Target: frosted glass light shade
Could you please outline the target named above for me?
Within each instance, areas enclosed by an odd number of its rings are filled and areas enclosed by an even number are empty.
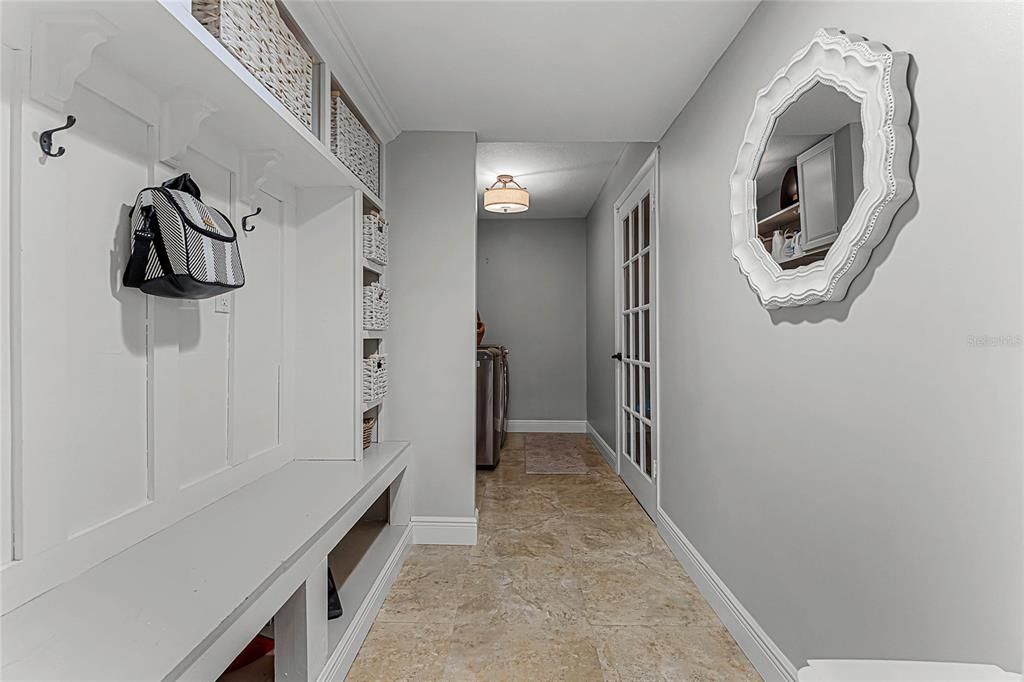
[[[503,213],[517,213],[526,211],[529,207],[529,194],[527,190],[513,187],[498,187],[484,190],[484,209],[490,212]]]

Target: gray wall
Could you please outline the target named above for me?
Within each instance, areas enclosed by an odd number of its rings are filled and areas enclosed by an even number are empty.
[[[387,216],[391,224],[388,281],[391,291],[391,324],[386,340],[389,363],[390,390],[381,415],[382,433],[387,440],[407,440],[413,443],[414,515],[469,517],[474,516],[475,420],[476,185],[475,180],[476,137],[474,133],[406,132],[387,145]]]
[[[627,145],[587,216],[587,420],[611,448],[615,448],[615,361],[610,358],[618,349],[614,336],[614,283],[613,274],[616,270],[614,251],[614,204],[651,153],[656,145],[652,143],[634,143]]]
[[[480,220],[478,224],[477,298],[480,315],[487,326],[485,341],[510,347],[510,374],[511,382],[510,419],[549,420],[584,420],[586,416],[586,308],[587,286],[586,223],[583,219],[538,220],[514,219],[510,220]]]
[[[809,657],[944,660],[993,663],[1018,672],[1021,665],[1021,407],[1022,348],[972,346],[970,336],[1022,334],[1021,259],[1021,9],[1019,4],[762,3],[661,142],[661,191],[662,507],[777,644],[798,667]],[[756,93],[821,26],[837,26],[884,42],[913,56],[916,195],[897,217],[897,225],[853,284],[847,301],[770,313],[762,310],[731,257],[729,178]]]

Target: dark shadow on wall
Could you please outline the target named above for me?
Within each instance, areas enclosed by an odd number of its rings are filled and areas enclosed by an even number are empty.
[[[119,209],[112,248],[110,254],[109,282],[111,294],[120,307],[122,339],[125,346],[132,355],[145,356],[147,352],[146,343],[146,330],[147,320],[145,295],[137,290],[124,287],[121,281],[129,257],[131,228],[130,217],[132,206],[122,204]]]
[[[162,322],[156,325],[153,341],[157,347],[176,346],[183,350],[195,348],[198,344],[201,336],[199,302],[193,301],[149,297],[137,289],[124,287],[122,283],[122,276],[130,254],[131,236],[130,213],[133,207],[122,203],[120,207],[110,255],[109,284],[112,297],[120,304],[122,339],[126,347],[132,355],[143,356],[147,355],[147,303],[151,303],[148,315],[160,316]],[[167,324],[172,316],[176,324]]]
[[[902,229],[916,216],[919,206],[919,201],[916,189],[916,181],[919,162],[919,147],[917,141],[917,135],[919,124],[919,113],[914,95],[918,71],[916,61],[912,55],[909,61],[907,75],[912,107],[909,123],[913,136],[914,142],[910,160],[910,174],[915,186],[914,191],[910,197],[897,212],[884,239],[873,251],[865,267],[852,282],[843,300],[816,304],[779,309],[768,311],[772,324],[778,325],[784,323],[819,323],[826,320],[846,321],[853,304],[870,283],[878,266],[888,258]]]

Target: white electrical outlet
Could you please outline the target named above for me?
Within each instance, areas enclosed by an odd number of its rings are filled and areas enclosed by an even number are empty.
[[[215,302],[215,312],[219,313],[230,314],[231,312],[231,298],[230,294],[227,294],[216,297]]]

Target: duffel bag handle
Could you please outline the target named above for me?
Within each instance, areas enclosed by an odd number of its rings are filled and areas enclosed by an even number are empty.
[[[165,181],[161,186],[167,189],[180,191],[188,194],[201,201],[201,190],[192,178],[189,173],[185,173]]]

